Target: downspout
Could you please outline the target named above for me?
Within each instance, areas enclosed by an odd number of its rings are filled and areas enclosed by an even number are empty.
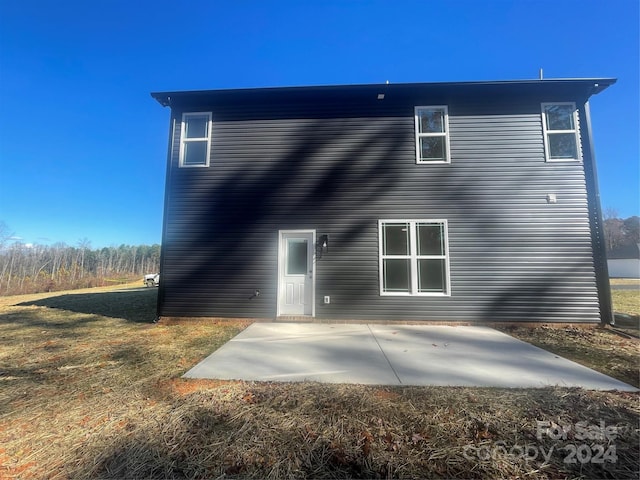
[[[587,197],[592,244],[593,256],[601,319],[601,324],[605,325],[609,324],[614,325],[615,321],[612,302],[605,243],[604,226],[598,182],[589,103],[587,100],[580,109],[580,116],[583,121],[580,126],[582,138],[587,141],[582,143],[587,146],[584,152],[584,162]]]
[[[162,235],[160,257],[160,268],[159,266],[160,279],[158,289],[156,312],[156,322],[160,320],[161,312],[163,311],[165,295],[165,287],[166,283],[163,279],[164,266],[165,260],[165,253],[167,242],[167,229],[168,209],[170,196],[170,192],[172,167],[172,154],[175,129],[175,121],[173,113],[173,109],[171,109],[170,116],[170,123],[168,144],[167,159],[165,182],[165,190],[163,214],[163,218]]]

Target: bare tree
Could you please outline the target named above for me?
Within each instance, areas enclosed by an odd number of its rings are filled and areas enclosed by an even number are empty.
[[[610,207],[606,207],[604,211],[604,224],[605,242],[607,251],[612,251],[619,245],[622,238],[622,223],[620,219],[618,219],[618,211],[614,208]]]
[[[623,221],[623,227],[625,239],[624,243],[625,245],[629,244],[640,243],[640,217],[636,216],[633,216],[628,218]]]
[[[612,207],[607,207],[604,212],[604,226],[606,247],[609,252],[624,246],[636,243],[640,243],[640,217],[634,216],[624,219],[618,218],[618,211]]]
[[[9,228],[5,222],[0,220],[0,254],[4,253],[9,239],[10,239],[13,234],[10,232]],[[4,279],[10,264],[5,260],[5,261],[0,262],[0,285],[2,285]]]
[[[0,250],[0,293],[7,294],[29,293],[103,285],[108,282],[134,279],[144,273],[158,272],[160,245],[138,246],[123,245],[92,250],[88,239],[84,238],[78,242],[77,247],[72,247],[60,242],[50,246],[33,245],[16,242],[10,245],[6,239],[4,245]],[[9,240],[11,235],[4,234]]]
[[[8,226],[4,221],[0,220],[0,251],[4,250],[5,246],[7,245],[8,241],[13,235],[14,234],[10,232],[10,230]]]
[[[90,249],[91,242],[85,237],[78,241],[80,256],[80,278],[84,278],[84,269],[85,255],[87,250]]]

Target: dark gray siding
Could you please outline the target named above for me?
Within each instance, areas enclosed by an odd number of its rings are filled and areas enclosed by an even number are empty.
[[[168,187],[163,250],[160,316],[276,317],[278,231],[284,229],[313,229],[330,237],[330,248],[316,264],[316,318],[321,319],[380,319],[391,320],[595,322],[600,321],[583,164],[578,162],[545,163],[539,102],[571,99],[490,97],[469,101],[449,96],[353,103],[231,106],[202,104],[172,108],[175,124]],[[449,224],[451,295],[447,297],[379,296],[378,247],[378,219],[404,219],[447,219]],[[415,164],[414,105],[443,105],[449,106],[451,158],[450,165]],[[212,111],[214,124],[210,168],[177,169],[181,111]],[[557,204],[548,204],[546,194],[556,194]],[[332,296],[329,306],[322,303],[324,294]],[[251,298],[257,288],[262,295]]]

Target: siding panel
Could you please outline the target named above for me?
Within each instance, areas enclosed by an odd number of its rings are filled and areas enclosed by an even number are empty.
[[[584,170],[580,162],[545,163],[539,98],[487,98],[473,103],[442,99],[364,104],[316,104],[240,106],[201,106],[192,110],[213,112],[214,125],[210,168],[177,169],[181,110],[174,106],[175,123],[163,248],[161,316],[272,317],[276,315],[278,230],[286,229],[313,229],[329,236],[329,250],[316,263],[316,318],[378,320],[599,322],[600,317],[595,280]],[[379,296],[377,219],[448,219],[449,230],[451,297]],[[451,164],[415,164],[413,105],[444,104],[449,105]],[[546,203],[549,192],[557,196],[557,204]],[[332,296],[329,306],[322,303],[324,294]]]

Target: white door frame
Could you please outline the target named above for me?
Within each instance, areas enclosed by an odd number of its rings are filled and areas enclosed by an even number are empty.
[[[282,237],[286,234],[303,234],[307,235],[311,234],[312,241],[308,248],[311,248],[312,254],[312,261],[310,266],[312,271],[311,276],[312,280],[311,303],[311,317],[315,317],[315,296],[316,274],[316,267],[315,269],[316,257],[315,247],[316,239],[316,230],[312,229],[302,229],[298,230],[279,230],[278,237],[278,258],[277,301],[276,300],[277,308],[276,316],[281,316],[281,299],[284,294],[283,289],[283,284],[282,280],[284,273],[286,257],[285,256],[286,247]]]

